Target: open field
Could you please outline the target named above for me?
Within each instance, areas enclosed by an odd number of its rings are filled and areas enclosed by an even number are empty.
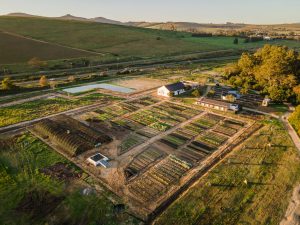
[[[112,96],[100,94],[99,92],[95,94],[91,94],[84,96],[80,98],[69,99],[60,97],[54,97],[41,99],[10,106],[0,108],[0,127],[6,126],[24,121],[31,120],[41,117],[73,109],[83,106],[89,105],[95,103],[107,103],[110,101],[119,100],[120,98]]]
[[[286,131],[280,123],[268,120],[267,126],[232,153],[221,164],[216,167],[207,175],[201,179],[169,207],[157,220],[154,224],[242,224],[279,224],[285,213],[293,187],[299,178],[299,172],[300,170],[298,153]]]
[[[33,58],[33,57],[37,57],[43,60],[63,59],[70,58],[75,58],[88,56],[92,56],[93,54],[67,48],[66,48],[51,44],[39,42],[23,38],[0,32],[0,50],[1,48],[0,63],[4,64],[26,62]]]
[[[194,52],[205,52],[232,49],[247,49],[262,46],[268,42],[250,43],[243,43],[243,39],[239,45],[233,45],[233,37],[223,37],[197,38],[191,37],[191,33],[165,31],[114,25],[87,22],[54,20],[42,18],[1,17],[0,18],[0,30],[1,30],[48,42],[95,52],[113,54],[115,58],[127,56],[136,57],[157,57]],[[293,47],[298,46],[299,42],[289,41],[275,41],[274,44],[284,44]],[[11,63],[15,62],[12,59]],[[0,64],[5,63],[0,61]]]
[[[95,188],[100,185],[84,172],[69,161],[51,149],[32,135],[27,133],[8,139],[1,139],[0,144],[1,148],[0,155],[0,218],[1,224],[9,224],[13,225],[22,224],[43,224],[47,223],[52,224],[94,224],[100,221],[106,224],[138,224],[138,221],[117,208],[107,197],[113,198],[111,194],[103,190],[97,192]],[[89,190],[86,195],[82,194],[84,189]],[[114,204],[118,204],[118,198]]]

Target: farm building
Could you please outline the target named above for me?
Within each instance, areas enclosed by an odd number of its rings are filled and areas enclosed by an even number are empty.
[[[240,105],[236,104],[229,103],[216,100],[206,98],[202,98],[198,100],[197,103],[198,104],[204,107],[211,108],[222,111],[232,111],[237,112],[242,109],[241,108]]]
[[[185,92],[185,87],[184,83],[180,82],[176,83],[163,86],[159,88],[158,87],[157,94],[160,96],[169,97],[173,95],[176,96],[181,94]]]
[[[106,168],[110,167],[109,166],[108,160],[109,162],[109,160],[110,159],[100,153],[98,153],[88,158],[87,160],[95,166],[100,166],[100,165]]]

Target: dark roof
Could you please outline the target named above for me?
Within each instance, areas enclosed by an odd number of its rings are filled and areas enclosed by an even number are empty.
[[[186,88],[185,87],[185,85],[181,82],[176,83],[167,85],[164,86],[170,91],[177,91],[178,90]]]
[[[210,99],[206,98],[202,98],[197,102],[202,103],[209,104],[219,106],[225,107],[229,107],[230,105],[231,104],[226,102]]]

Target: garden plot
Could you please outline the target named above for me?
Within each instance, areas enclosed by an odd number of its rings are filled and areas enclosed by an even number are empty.
[[[214,128],[213,131],[230,137],[237,133],[239,129],[241,129],[244,125],[244,124],[238,121],[230,120],[228,119],[223,121]]]
[[[203,144],[212,148],[212,149],[216,149],[223,144],[224,144],[224,142],[228,140],[228,137],[225,136],[211,131],[209,131],[201,135],[196,139],[195,144],[196,142],[202,144]]]
[[[146,138],[140,135],[134,133],[129,135],[123,140],[118,148],[118,153],[119,155],[123,154],[127,152],[131,149],[143,143],[146,139]]]
[[[142,98],[137,99],[133,100],[132,100],[128,102],[129,104],[138,108],[143,108],[143,107],[152,105],[157,103],[161,101],[160,100],[153,97],[144,97]]]
[[[116,125],[116,126],[121,127],[128,130],[133,131],[139,130],[140,129],[144,127],[144,126],[139,123],[137,123],[133,121],[123,118],[120,118],[113,120],[110,122]]]
[[[135,176],[151,164],[153,163],[164,156],[165,154],[161,151],[155,148],[151,147],[148,148],[134,158],[130,163],[124,170],[125,175],[127,179],[129,179]]]
[[[178,182],[182,176],[186,174],[186,172],[192,168],[192,165],[180,159],[173,155],[169,155],[168,157],[161,161],[153,167],[149,169],[146,173],[139,177],[129,184],[128,188],[131,195],[136,199],[144,204],[146,203],[150,203],[157,200],[164,195],[167,191],[169,191],[172,186]]]

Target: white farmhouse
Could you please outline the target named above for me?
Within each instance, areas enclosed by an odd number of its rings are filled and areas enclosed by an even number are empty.
[[[185,92],[185,86],[182,82],[178,82],[178,83],[171,84],[160,87],[157,91],[157,95],[166,97],[170,97],[172,95],[176,96],[181,94]]]

